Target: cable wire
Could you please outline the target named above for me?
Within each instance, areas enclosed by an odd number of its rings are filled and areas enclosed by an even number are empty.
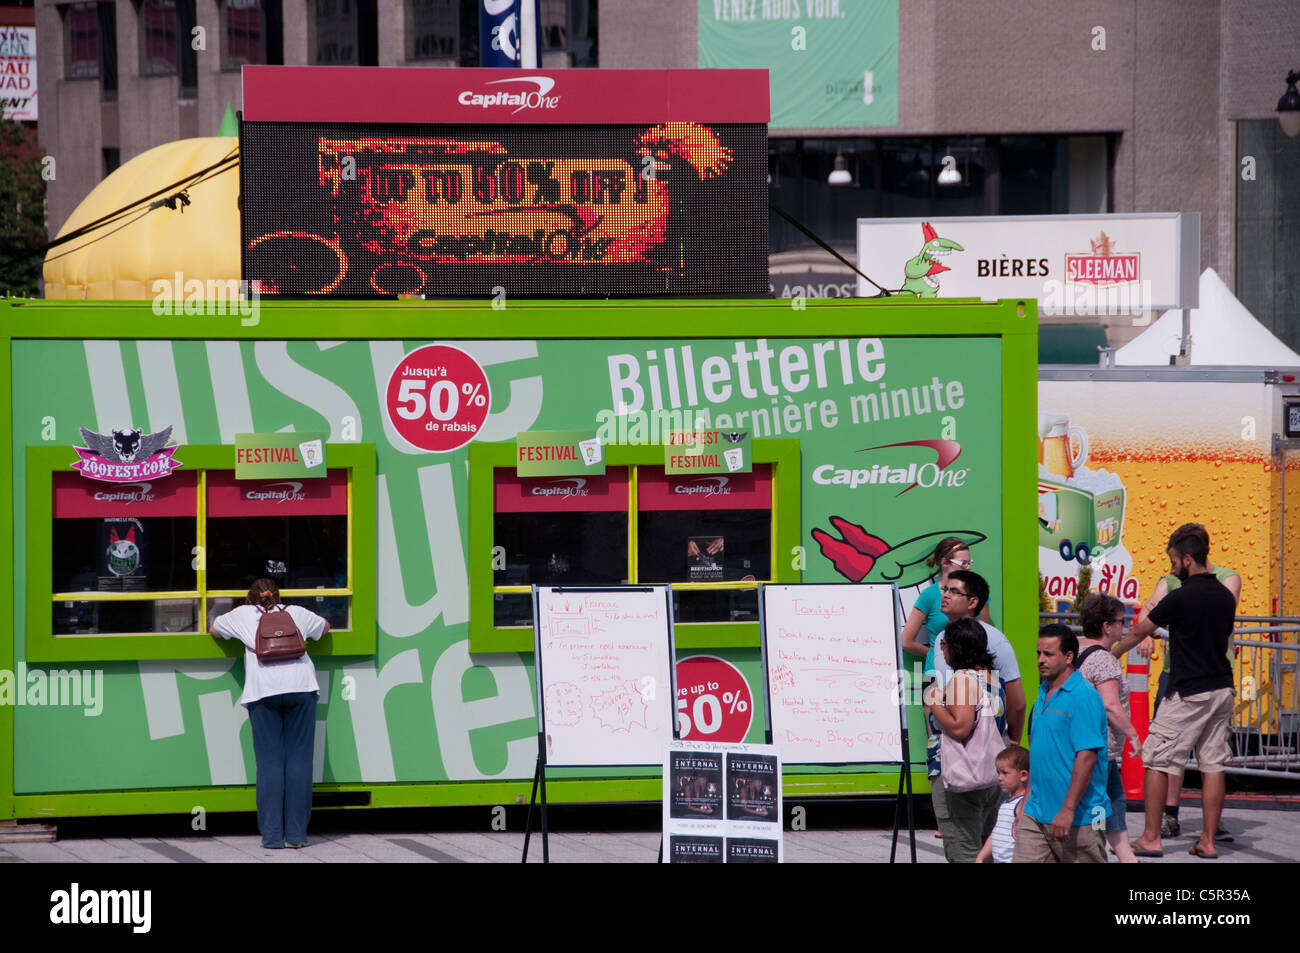
[[[238,168],[238,148],[236,147],[222,159],[175,182],[104,215],[69,233],[24,253],[12,254],[3,260],[7,263],[19,261],[28,258],[43,256],[51,250],[116,222],[130,214],[143,204],[169,193],[174,207],[176,194],[215,176]],[[72,250],[80,250],[137,221],[149,212],[164,206],[161,202],[152,204],[129,222]],[[70,253],[65,252],[46,260],[51,261]],[[185,204],[189,204],[187,197],[181,200]]]
[[[797,229],[877,289],[886,297],[892,296],[895,292],[883,288],[832,247],[782,209],[773,204],[769,203],[769,207]]]

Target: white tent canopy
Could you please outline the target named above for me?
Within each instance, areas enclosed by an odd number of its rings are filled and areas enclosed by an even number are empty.
[[[1300,366],[1300,356],[1267,330],[1234,295],[1213,269],[1207,268],[1199,278],[1199,307],[1190,310],[1191,365],[1294,367]],[[1175,310],[1165,312],[1142,334],[1115,351],[1117,365],[1169,365],[1171,356],[1177,355],[1182,331],[1182,312]]]

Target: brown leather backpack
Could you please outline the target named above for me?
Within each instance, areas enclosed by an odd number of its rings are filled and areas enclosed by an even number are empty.
[[[271,609],[258,607],[262,614],[259,620],[254,652],[261,662],[273,662],[300,658],[306,651],[305,639],[298,629],[292,617],[282,605]]]

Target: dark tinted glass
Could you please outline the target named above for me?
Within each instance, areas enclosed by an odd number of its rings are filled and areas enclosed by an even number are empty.
[[[345,588],[347,584],[347,517],[333,516],[259,517],[225,517],[208,519],[207,585],[210,590],[245,590],[258,577],[270,577],[282,588]]]
[[[127,601],[89,601],[55,602],[53,606],[53,635],[61,635],[160,633],[198,633],[198,600],[131,600]]]
[[[195,557],[196,525],[194,518],[149,517],[136,520],[114,520],[98,518],[57,519],[53,521],[53,592],[92,591],[141,591],[194,590],[197,585],[197,576],[192,563]]]
[[[493,578],[495,586],[542,585],[615,585],[627,582],[627,515],[623,512],[581,512],[577,513],[496,513],[495,518],[494,546],[504,549],[505,569],[497,568]]]
[[[638,515],[639,525],[638,581],[647,583],[735,581],[745,579],[765,580],[771,577],[771,514],[766,510],[645,511]]]

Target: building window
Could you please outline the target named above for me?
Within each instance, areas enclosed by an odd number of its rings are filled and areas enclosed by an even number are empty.
[[[541,27],[541,45],[544,52],[568,51],[569,33],[569,8],[570,0],[539,0],[538,5]]]
[[[223,48],[223,67],[227,68],[249,64],[264,64],[266,60],[265,18],[260,0],[226,0],[223,6],[224,43]]]
[[[597,0],[538,0],[541,48],[546,63],[559,66],[592,67],[597,66]],[[459,46],[456,57],[461,67],[476,67],[480,65],[479,48],[479,0],[442,0],[448,7],[459,7],[459,21],[455,35],[459,35]],[[435,3],[439,0],[409,0],[410,4]],[[560,63],[557,58],[568,60]]]
[[[856,219],[1086,213],[1110,212],[1109,179],[1113,141],[1107,136],[947,136],[880,139],[774,139],[769,146],[770,203],[786,212],[852,260],[855,252]],[[808,271],[810,254],[829,271],[846,270],[828,260],[825,252],[775,212],[769,222],[772,275]],[[831,185],[831,171],[849,175],[846,183]]]
[[[120,166],[120,148],[114,147],[106,147],[102,149],[103,169],[103,176],[107,177]]]
[[[1237,169],[1244,169],[1243,160],[1252,156],[1253,177],[1236,177],[1235,264],[1235,292],[1240,301],[1267,329],[1293,349],[1300,350],[1300,261],[1293,250],[1300,248],[1300,190],[1294,186],[1300,179],[1300,140],[1287,138],[1276,119],[1237,122]]]
[[[462,3],[458,0],[408,0],[407,8],[409,20],[408,35],[408,59],[458,59],[460,46],[460,22]]]
[[[116,31],[116,4],[111,2],[82,2],[57,7],[63,19],[64,39],[64,78],[69,79],[101,79],[102,99],[107,102],[115,101],[117,92]]]
[[[312,21],[314,65],[356,65],[369,66],[378,65],[377,16],[377,0],[314,0]]]
[[[181,98],[197,97],[197,55],[192,43],[196,22],[195,0],[141,0],[138,10],[140,46],[140,76],[179,76]]]
[[[98,3],[76,3],[59,9],[64,10],[65,48],[65,78],[70,79],[96,78],[100,76],[100,38]]]
[[[97,8],[100,38],[99,51],[102,100],[106,102],[113,102],[117,101],[118,81],[118,70],[116,40],[116,4],[111,2],[98,2]]]
[[[597,6],[596,0],[539,0],[543,53],[568,53],[568,65],[578,67],[596,67],[596,40]]]
[[[222,37],[222,69],[235,70],[244,65],[278,65],[283,63],[283,13],[281,0],[225,0],[221,7]]]
[[[179,59],[179,30],[176,0],[142,0],[139,8],[140,60],[140,74],[147,76],[172,75],[178,73]]]

